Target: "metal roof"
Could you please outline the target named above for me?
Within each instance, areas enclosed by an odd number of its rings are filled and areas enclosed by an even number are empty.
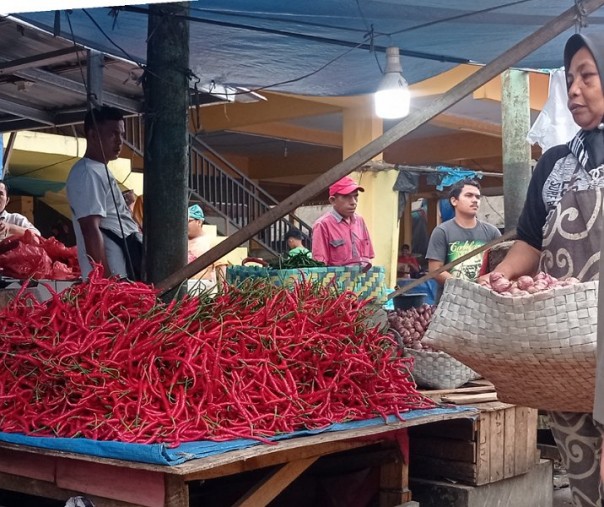
[[[82,122],[87,108],[87,101],[93,82],[102,83],[97,94],[104,104],[118,107],[126,114],[139,114],[143,108],[143,91],[140,81],[143,70],[136,64],[123,59],[89,51],[82,46],[29,25],[3,17],[0,21],[0,132],[38,129],[72,124]],[[220,100],[204,93],[199,100],[204,103]]]

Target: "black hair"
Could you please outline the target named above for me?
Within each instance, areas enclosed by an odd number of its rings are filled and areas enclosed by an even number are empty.
[[[290,238],[299,239],[297,240],[302,240],[305,238],[304,237],[302,233],[299,229],[295,228],[290,228],[286,233],[284,237],[286,241]]]
[[[10,190],[10,188],[8,184],[5,180],[1,179],[0,180],[0,184],[3,184],[5,187],[6,192],[8,196],[8,194]]]
[[[449,200],[453,198],[458,199],[464,186],[468,185],[469,186],[473,186],[480,190],[480,185],[477,180],[473,179],[464,179],[454,184],[451,188],[449,192]]]
[[[119,109],[108,106],[104,106],[92,109],[86,113],[84,121],[84,132],[86,134],[98,124],[102,124],[107,121],[119,121],[124,119],[123,113]]]

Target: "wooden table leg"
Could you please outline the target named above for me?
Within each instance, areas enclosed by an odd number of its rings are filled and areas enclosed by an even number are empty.
[[[183,477],[171,474],[165,474],[165,507],[189,507],[189,491],[188,486]]]
[[[286,488],[290,484],[318,459],[318,456],[309,458],[293,461],[284,465],[266,479],[247,492],[240,500],[235,503],[233,507],[255,507],[266,506]]]
[[[384,464],[380,468],[380,490],[379,503],[380,507],[392,507],[400,505],[411,500],[411,493],[409,489],[409,472],[408,465],[404,460],[399,451],[397,460],[393,462]]]

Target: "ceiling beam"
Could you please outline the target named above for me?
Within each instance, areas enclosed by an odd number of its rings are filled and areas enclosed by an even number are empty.
[[[342,160],[342,155],[340,150],[326,148],[317,152],[308,154],[299,154],[294,157],[272,156],[266,156],[250,158],[248,168],[248,176],[253,179],[263,180],[278,177],[288,177],[313,175],[313,178],[317,175],[321,174],[330,167]]]
[[[469,133],[454,134],[424,138],[420,144],[415,140],[398,140],[384,151],[384,160],[389,163],[415,165],[420,164],[432,164],[457,162],[467,159],[477,159],[501,156],[502,145],[501,140],[495,137]]]
[[[87,97],[88,91],[85,85],[79,82],[39,69],[26,69],[12,73],[14,76],[34,82],[40,82],[74,93]],[[142,100],[136,100],[117,95],[109,92],[103,92],[103,99],[105,104],[130,112],[140,113],[143,109],[143,104]]]
[[[23,118],[36,121],[45,125],[54,125],[54,118],[52,114],[39,109],[17,103],[11,100],[0,98],[0,111],[1,111]]]
[[[34,67],[42,67],[65,61],[65,57],[73,55],[78,52],[85,53],[86,50],[73,46],[71,46],[66,48],[14,60],[0,62],[0,75],[12,74],[13,72]]]
[[[284,121],[289,119],[315,116],[339,112],[341,108],[304,99],[277,94],[264,93],[268,100],[251,103],[227,103],[207,106],[199,108],[199,112],[201,123],[201,130],[206,133],[220,131],[237,129],[253,125]],[[193,110],[192,115],[197,114]]]
[[[258,135],[279,139],[304,143],[340,148],[342,147],[342,133],[317,129],[312,129],[284,122],[274,122],[266,124],[251,125],[244,127],[233,129],[234,132]]]
[[[482,134],[502,138],[502,130],[501,125],[496,123],[477,119],[464,116],[447,113],[442,113],[431,120],[429,124],[453,130],[458,130]]]

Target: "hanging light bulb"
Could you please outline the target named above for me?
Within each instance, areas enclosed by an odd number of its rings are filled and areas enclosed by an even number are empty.
[[[386,67],[384,75],[374,96],[376,116],[386,119],[402,118],[408,115],[410,110],[410,93],[407,81],[403,78],[398,47],[388,47],[386,53]]]

